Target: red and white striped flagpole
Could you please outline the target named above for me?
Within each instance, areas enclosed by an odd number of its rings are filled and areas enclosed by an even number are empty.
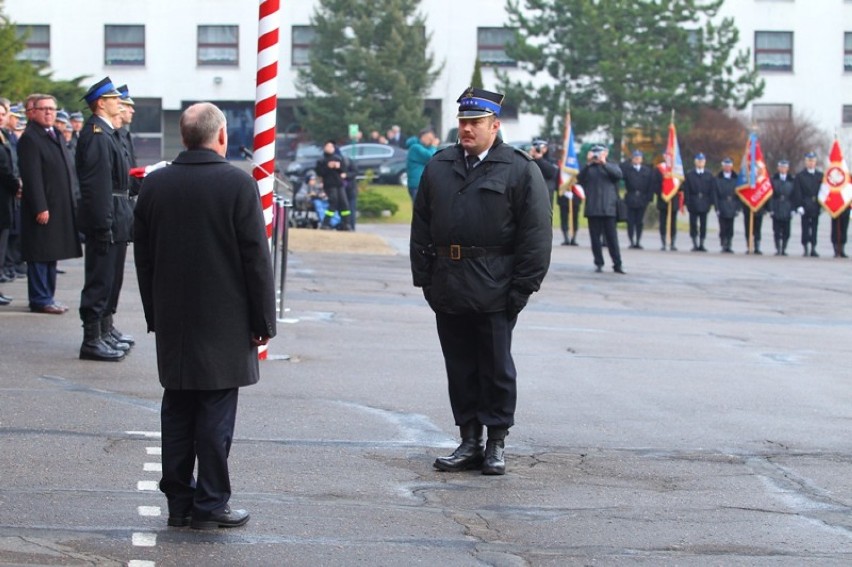
[[[258,184],[261,201],[267,228],[267,236],[271,239],[272,233],[274,186],[277,97],[277,76],[278,72],[280,11],[279,0],[260,0],[259,11],[255,113],[253,151],[255,165],[253,175]],[[262,345],[259,349],[259,358],[264,361],[267,357],[267,347]]]

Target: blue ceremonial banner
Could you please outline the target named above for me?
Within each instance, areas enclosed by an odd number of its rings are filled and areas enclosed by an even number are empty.
[[[570,112],[566,112],[565,125],[563,143],[562,158],[560,161],[560,171],[561,175],[560,184],[560,194],[567,193],[569,190],[574,192],[579,198],[584,198],[583,189],[574,185],[579,171],[579,163],[575,146],[573,133],[571,125]]]

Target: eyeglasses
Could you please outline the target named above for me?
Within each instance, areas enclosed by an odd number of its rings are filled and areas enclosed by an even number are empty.
[[[57,111],[57,107],[33,107],[33,110],[48,112],[55,112]]]

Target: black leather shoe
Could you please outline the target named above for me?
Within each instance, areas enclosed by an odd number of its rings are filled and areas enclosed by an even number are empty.
[[[249,513],[245,510],[231,510],[229,506],[226,506],[223,511],[212,515],[204,519],[197,519],[193,517],[190,521],[190,527],[193,529],[198,529],[202,530],[209,529],[238,527],[246,524],[250,518]]]
[[[43,306],[31,306],[30,310],[35,313],[52,314],[59,315],[63,314],[68,310],[55,303]]]
[[[508,429],[493,428],[489,428],[489,436],[486,442],[485,457],[481,472],[484,475],[505,475],[505,459],[504,454],[505,442],[505,438],[508,434]]]
[[[10,304],[12,300],[13,299],[2,294],[0,294],[0,306],[4,306]]]
[[[626,274],[626,273],[621,266],[615,266],[613,269],[615,273],[622,274]]]
[[[446,457],[438,457],[433,464],[434,468],[446,472],[458,472],[473,469],[477,469],[481,466],[484,456],[482,441],[483,434],[482,429],[482,425],[474,421],[463,426],[459,426],[462,442],[452,454]]]
[[[601,273],[602,271],[602,266],[596,266],[595,271],[597,273]]]
[[[186,527],[190,525],[191,519],[191,515],[170,515],[168,518],[167,525],[171,527]]]

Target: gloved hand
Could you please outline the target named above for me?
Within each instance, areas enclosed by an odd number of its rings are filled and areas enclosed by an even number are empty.
[[[93,242],[95,251],[97,254],[102,256],[107,254],[109,250],[109,247],[112,242],[112,235],[111,231],[104,231],[96,234]]]
[[[527,303],[530,296],[515,289],[511,289],[508,294],[506,310],[508,319],[514,319],[520,313]]]
[[[797,208],[796,211],[799,215],[803,215],[804,213],[804,208],[800,206],[800,207]]]

